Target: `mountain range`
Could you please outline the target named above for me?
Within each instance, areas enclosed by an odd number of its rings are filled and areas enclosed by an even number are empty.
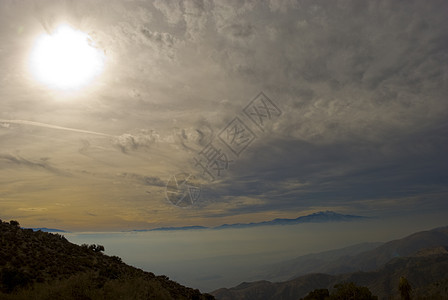
[[[24,228],[27,229],[32,229],[33,231],[37,231],[57,233],[68,233],[68,231],[63,230],[59,229],[49,228],[44,227],[42,228]]]
[[[259,222],[245,223],[224,224],[213,227],[209,227],[196,225],[175,227],[160,227],[149,229],[136,229],[131,232],[160,231],[194,230],[211,229],[216,230],[225,229],[246,228],[263,226],[292,225],[303,223],[314,223],[337,222],[344,222],[368,220],[371,217],[359,216],[355,215],[341,214],[331,211],[321,211],[312,214],[291,219],[285,218],[277,218],[272,220]],[[69,231],[62,230],[60,229],[48,228],[42,227],[44,228],[25,228],[27,229],[31,229],[35,231],[39,231],[57,233],[68,233]]]
[[[243,223],[223,224],[215,227],[195,226],[173,227],[162,227],[149,229],[132,230],[136,232],[153,231],[163,231],[186,230],[192,230],[211,229],[216,230],[225,229],[246,228],[264,226],[289,225],[292,225],[304,223],[313,223],[336,222],[343,222],[358,221],[367,220],[371,218],[369,217],[353,215],[341,214],[331,211],[321,211],[312,214],[291,219],[285,218],[278,218],[268,221],[257,222],[247,223]]]
[[[258,273],[257,278],[261,278],[272,281],[283,281],[292,279],[305,274],[314,273],[320,273],[337,274],[347,271],[345,263],[350,263],[350,259],[360,254],[374,249],[384,244],[380,242],[375,243],[362,243],[339,249],[316,253],[307,254],[296,258],[277,263],[264,266]]]
[[[380,244],[362,244],[342,249],[303,256],[271,266],[267,270],[266,276],[272,279],[291,277],[289,280],[281,282],[260,281],[241,284],[231,289],[223,288],[210,293],[218,299],[224,300],[231,299],[243,299],[248,300],[265,299],[297,299],[306,296],[311,290],[323,288],[331,289],[335,284],[343,282],[353,282],[359,285],[366,286],[381,299],[398,296],[398,281],[401,276],[405,276],[413,287],[415,295],[426,296],[430,295],[428,299],[440,299],[448,297],[448,238],[448,226],[427,231],[418,232],[403,238]]]

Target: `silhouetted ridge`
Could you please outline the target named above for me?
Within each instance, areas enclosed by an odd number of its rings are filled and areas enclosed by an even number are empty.
[[[0,299],[14,299],[11,293],[22,295],[22,300],[31,297],[35,299],[116,299],[122,296],[126,299],[213,299],[211,295],[201,294],[199,290],[185,287],[171,280],[165,276],[158,276],[127,265],[119,257],[102,254],[104,247],[100,245],[76,245],[71,243],[62,235],[20,228],[17,222],[13,221],[9,223],[0,221]]]

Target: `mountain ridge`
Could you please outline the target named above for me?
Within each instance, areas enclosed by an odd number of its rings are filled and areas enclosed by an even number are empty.
[[[413,255],[422,249],[440,246],[444,247],[448,247],[448,227],[439,227],[434,229],[414,233],[399,239],[392,240],[384,243],[360,244],[344,248],[336,249],[319,253],[308,254],[267,266],[261,276],[269,280],[280,281],[289,280],[310,273],[325,273],[334,275],[358,271],[372,271],[383,266],[387,262],[393,258]],[[354,247],[358,249],[350,249]]]
[[[201,230],[205,229],[214,230],[230,229],[235,228],[247,228],[263,226],[293,225],[297,224],[306,223],[340,222],[345,222],[367,220],[372,218],[370,217],[361,216],[345,214],[341,214],[331,211],[319,211],[311,214],[291,219],[285,218],[278,218],[268,221],[255,222],[247,223],[240,223],[224,224],[212,227],[201,226],[195,225],[190,226],[170,227],[160,227],[149,229],[145,229],[131,230],[131,232],[161,231],[190,230]]]
[[[447,281],[446,270],[448,267],[448,254],[441,254],[422,257],[408,257],[396,258],[392,260],[382,268],[378,270],[369,272],[358,272],[336,275],[317,273],[304,275],[288,281],[275,283],[264,280],[250,283],[246,282],[230,289],[224,288],[216,290],[211,293],[218,300],[233,300],[237,299],[252,300],[272,300],[276,299],[291,300],[295,300],[304,297],[311,291],[315,289],[331,289],[337,284],[345,282],[354,282],[355,284],[368,287],[379,299],[399,299],[398,289],[399,279],[404,274],[416,291],[417,289],[419,297],[428,296],[428,287],[436,282]],[[440,295],[437,297],[431,296],[425,299],[442,299]],[[446,297],[448,294],[442,295]]]
[[[59,229],[51,228],[41,227],[43,228],[23,228],[26,229],[32,229],[34,231],[40,231],[52,233],[71,233],[68,231],[63,230]]]
[[[299,276],[311,273],[327,273],[331,274],[327,268],[337,260],[354,256],[367,251],[372,250],[384,244],[383,242],[372,242],[370,243],[361,243],[341,248],[329,250],[323,252],[311,253],[294,258],[264,266],[257,277],[273,281],[283,281],[292,279]],[[299,271],[293,271],[295,270],[301,270]]]
[[[286,281],[274,282],[263,280],[252,282],[245,282],[235,287],[215,290],[211,294],[220,300],[237,299],[253,300],[264,299],[298,299],[314,289],[325,288],[330,289],[336,284],[342,282],[351,282],[368,287],[371,291],[381,299],[385,299],[397,293],[398,281],[401,276],[406,276],[419,293],[423,295],[435,290],[448,296],[448,275],[446,271],[448,267],[448,226],[414,233],[410,235],[384,243],[373,249],[350,256],[343,257],[339,262],[336,254],[336,263],[330,259],[330,264],[328,268],[329,273],[317,272],[295,276]],[[326,251],[321,253],[331,255],[339,251],[338,250]],[[298,258],[317,256],[320,254],[309,254]],[[442,287],[447,287],[444,291],[439,284],[434,282],[442,282]],[[292,265],[293,260],[285,261]]]

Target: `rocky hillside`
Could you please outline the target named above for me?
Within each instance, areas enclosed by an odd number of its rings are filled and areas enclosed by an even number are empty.
[[[165,276],[158,276],[127,265],[119,257],[103,255],[104,247],[97,245],[76,245],[69,242],[62,235],[20,228],[17,221],[5,222],[0,221],[0,299],[135,299],[215,299],[211,295],[201,294],[199,290],[185,287],[171,280]]]
[[[289,281],[284,282],[274,283],[267,281],[262,281],[247,283],[243,283],[236,287],[228,289],[220,289],[212,293],[217,299],[224,300],[272,300],[276,299],[291,300],[299,299],[306,296],[309,292],[315,289],[327,289],[331,290],[336,284],[347,282],[353,282],[358,285],[368,287],[372,293],[380,299],[399,299],[398,288],[399,280],[401,276],[406,277],[415,291],[414,295],[426,299],[447,299],[448,295],[447,283],[448,279],[446,272],[448,269],[448,254],[435,254],[427,256],[418,256],[403,258],[397,258],[393,259],[382,268],[376,271],[370,272],[358,272],[338,275],[318,274],[313,274],[305,275]]]
[[[323,273],[333,275],[362,271],[368,272],[376,270],[382,267],[393,258],[411,256],[416,254],[420,251],[424,251],[439,247],[443,248],[448,246],[448,227],[442,227],[431,230],[418,232],[400,239],[393,240],[385,243],[365,243],[341,249],[306,255],[290,260],[268,266],[261,274],[262,278],[271,281],[285,281],[293,279],[300,276],[312,273]]]
[[[312,257],[323,263],[320,269],[325,268],[329,273],[315,273],[299,276],[287,281],[280,282],[260,281],[241,284],[231,289],[223,288],[211,293],[219,300],[241,300],[298,299],[305,296],[311,291],[318,289],[332,289],[336,284],[352,282],[358,285],[368,287],[372,293],[380,299],[399,299],[398,292],[399,279],[403,276],[408,279],[414,291],[415,298],[428,299],[448,299],[448,237],[448,227],[443,227],[428,231],[419,232],[398,240],[390,241],[375,248],[352,256],[340,256],[338,252],[347,253],[347,248],[343,251],[333,251]],[[285,272],[292,272],[291,268],[287,267]],[[299,261],[305,262],[305,257],[301,257]],[[277,275],[282,270],[276,268]],[[340,271],[345,269],[350,271],[345,273]],[[300,266],[295,263],[290,266]]]

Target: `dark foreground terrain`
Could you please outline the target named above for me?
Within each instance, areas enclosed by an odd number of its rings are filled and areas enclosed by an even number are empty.
[[[76,245],[69,242],[62,235],[20,228],[17,221],[5,222],[0,221],[0,299],[74,299],[78,300],[115,299],[215,299],[211,295],[201,294],[199,290],[185,287],[171,280],[165,276],[158,276],[127,265],[119,257],[103,255],[104,247],[100,245]]]

